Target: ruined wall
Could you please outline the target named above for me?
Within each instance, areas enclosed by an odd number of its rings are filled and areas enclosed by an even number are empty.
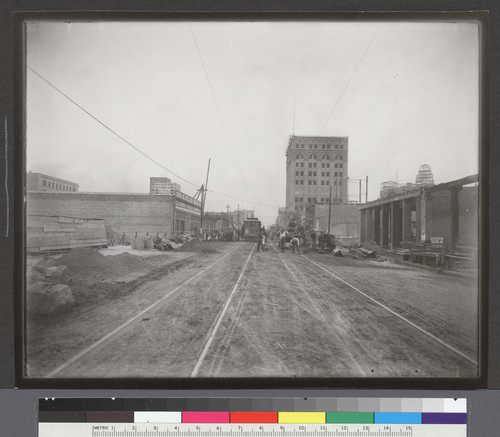
[[[26,223],[26,249],[28,253],[69,249],[80,247],[100,247],[108,245],[103,220],[95,219],[72,218],[60,216],[28,215]]]
[[[125,233],[127,237],[132,237],[137,233],[140,237],[147,233],[156,235],[159,231],[161,237],[165,232],[168,236],[172,231],[173,223],[173,197],[165,196],[154,196],[138,194],[73,193],[50,193],[28,192],[27,199],[27,215],[43,215],[73,217],[91,219],[103,219],[106,231],[121,234]]]

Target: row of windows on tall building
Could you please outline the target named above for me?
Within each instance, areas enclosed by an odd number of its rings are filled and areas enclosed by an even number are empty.
[[[74,187],[60,183],[50,181],[43,179],[42,182],[42,186],[45,187],[63,191],[72,192],[76,192],[76,187]]]
[[[319,184],[323,186],[328,185],[326,186],[330,185],[330,180],[321,180]],[[295,182],[296,185],[304,185],[304,180],[302,179],[296,179]],[[341,186],[342,184],[342,180],[340,179],[337,181],[336,179],[333,183],[334,186]],[[307,186],[308,185],[318,185],[316,180],[308,180]]]
[[[308,168],[317,168],[317,163],[315,162],[313,163],[308,163]],[[330,163],[321,163],[321,168],[330,168]],[[343,168],[343,163],[335,163],[334,166],[334,168]],[[304,162],[296,162],[296,167],[305,167]]]
[[[296,161],[297,160],[302,160],[304,159],[304,155],[301,153],[300,153],[295,156]],[[316,154],[312,154],[307,157],[308,160],[317,160],[317,156]],[[337,154],[334,158],[334,160],[341,161],[339,160],[343,160],[343,156],[339,154]],[[320,158],[323,160],[330,160],[330,156],[325,154]]]
[[[344,148],[342,144],[337,144],[333,145],[329,144],[322,144],[314,143],[306,145],[305,143],[295,144],[295,148],[305,149],[307,145],[309,149],[318,149],[321,145],[321,149],[328,149],[328,150],[333,148],[339,150],[337,149],[342,149]]]
[[[309,177],[315,177],[320,172],[314,171],[309,171],[308,174]],[[332,172],[333,176],[336,177],[343,177],[343,172]],[[328,171],[329,172],[322,171],[321,173],[321,177],[330,177],[330,172]],[[297,170],[295,173],[295,176],[304,176],[305,171],[301,171]]]
[[[318,199],[314,197],[308,197],[307,199],[307,203],[311,204],[312,203],[318,203]],[[319,200],[320,203],[327,203],[329,202],[329,198],[327,197],[323,197],[319,198]],[[304,197],[295,197],[295,203],[303,203],[304,201]],[[337,197],[333,198],[332,197],[332,202],[335,201],[339,200],[338,199]]]

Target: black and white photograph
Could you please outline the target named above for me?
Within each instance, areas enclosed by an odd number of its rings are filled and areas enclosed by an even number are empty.
[[[250,382],[275,378],[334,380],[393,378],[399,381],[468,380],[482,377],[482,315],[484,304],[482,215],[487,213],[482,194],[484,158],[482,23],[475,17],[432,14],[432,18],[366,19],[275,17],[148,19],[36,19],[24,21],[24,222],[23,347],[22,378],[39,380],[134,379],[239,379]]]

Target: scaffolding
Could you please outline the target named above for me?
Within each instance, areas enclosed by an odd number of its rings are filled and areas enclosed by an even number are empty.
[[[421,165],[418,171],[415,184],[420,187],[421,186],[430,186],[434,185],[433,174],[431,170],[431,168],[428,164],[425,164]]]

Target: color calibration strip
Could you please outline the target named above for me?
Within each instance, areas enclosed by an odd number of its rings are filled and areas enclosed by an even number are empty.
[[[255,408],[248,408],[238,411],[243,405],[236,406],[232,400],[225,403],[225,411],[216,411],[206,407],[222,406],[220,399],[204,404],[202,399],[182,400],[183,411],[169,411],[175,406],[181,406],[171,399],[167,399],[160,409],[160,400],[123,399],[99,400],[81,399],[40,399],[39,422],[92,423],[114,423],[227,424],[414,424],[422,425],[431,424],[467,424],[466,399],[374,399],[370,398],[304,399],[297,404],[307,405],[309,411],[300,411],[296,408],[281,409],[269,408],[268,400],[255,404]],[[287,399],[280,399],[275,404],[287,407],[293,406]],[[322,411],[310,411],[319,405],[329,406]],[[268,411],[261,411],[268,406]]]

